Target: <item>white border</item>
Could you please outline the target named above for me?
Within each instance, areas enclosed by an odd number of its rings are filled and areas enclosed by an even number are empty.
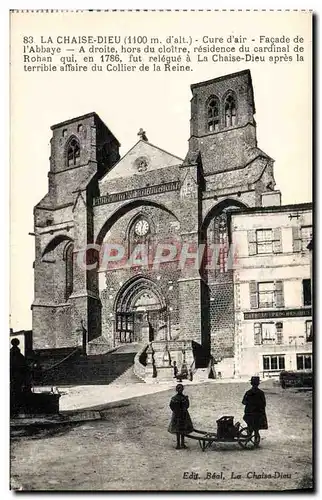
[[[288,0],[253,1],[243,2],[230,0],[213,2],[204,0],[192,1],[167,0],[156,2],[146,1],[112,0],[108,2],[103,0],[91,2],[80,0],[58,0],[49,3],[42,0],[25,2],[21,0],[13,2],[7,1],[2,2],[0,7],[1,45],[2,74],[6,76],[1,79],[2,91],[1,136],[2,163],[3,167],[1,185],[2,192],[0,198],[2,206],[1,215],[3,219],[2,223],[4,238],[1,248],[2,275],[1,280],[1,316],[2,336],[1,363],[2,375],[1,380],[4,386],[2,390],[6,395],[9,379],[7,339],[9,309],[8,305],[9,255],[9,127],[9,15],[9,9],[31,10],[42,9],[64,10],[111,9],[148,9],[152,10],[169,9],[174,10],[179,9],[192,10],[196,9],[227,10],[231,9],[278,10],[313,10],[317,16],[321,13],[321,2],[317,0],[311,0],[310,4],[304,1]],[[2,438],[1,469],[2,470],[0,488],[1,498],[6,499],[12,497],[13,493],[8,491],[9,477],[8,459],[9,455],[8,424],[9,405],[6,397],[5,406],[1,413],[1,428],[5,434]],[[321,166],[318,148],[320,133],[316,138],[317,155],[316,159],[316,199],[317,209],[315,223],[320,226],[321,215],[318,193],[321,193],[321,177],[318,173]],[[318,462],[318,452],[321,444],[318,428],[319,419],[316,417],[316,461]],[[316,44],[317,60],[321,57],[321,37],[318,29]],[[316,69],[316,88],[319,89],[321,66]],[[320,271],[319,262],[317,262],[317,270],[315,290],[320,282]],[[321,310],[320,294],[316,293],[316,312]],[[318,393],[321,386],[321,377],[317,376],[317,398],[316,403],[320,403]],[[317,111],[317,123],[319,121],[321,109],[321,100],[317,99],[315,104],[319,104]],[[319,335],[320,327],[319,317],[316,323],[316,336]],[[315,359],[321,359],[321,342],[319,342],[319,349]],[[315,243],[316,251],[322,237],[319,232],[319,239]],[[227,498],[227,494],[219,494],[216,498]],[[318,473],[317,473],[316,482],[320,491]],[[61,498],[68,498],[66,494],[62,494]],[[173,495],[164,493],[161,497]],[[247,493],[238,495],[247,497]],[[319,132],[318,123],[315,129]],[[318,471],[318,463],[316,464],[316,471]],[[200,493],[192,496],[199,497]],[[44,496],[37,494],[37,498]],[[94,495],[89,493],[86,497]],[[321,227],[315,227],[317,231]],[[235,496],[232,492],[229,496]],[[35,496],[31,493],[29,497]],[[316,24],[320,24],[318,19]],[[317,411],[319,414],[320,406]]]

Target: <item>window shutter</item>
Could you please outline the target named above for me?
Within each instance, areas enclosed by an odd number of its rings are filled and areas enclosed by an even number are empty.
[[[260,345],[261,343],[261,323],[254,323],[254,345]]]
[[[276,328],[277,340],[276,338],[277,344],[282,344],[283,342],[283,323],[281,322],[277,323],[276,324]]]
[[[276,307],[284,307],[284,294],[283,281],[276,281],[275,284],[275,303]]]
[[[248,253],[249,255],[253,255],[257,254],[257,245],[256,234],[256,230],[250,230],[247,232],[248,242]]]
[[[292,227],[293,245],[293,251],[296,252],[300,252],[301,250],[301,232],[299,227],[298,226],[294,226]]]
[[[250,299],[250,308],[258,308],[258,300],[257,285],[256,281],[252,281],[249,283]]]
[[[312,301],[311,290],[311,280],[309,279],[306,279],[302,280],[303,299],[303,305],[306,306],[311,305]]]
[[[273,231],[273,253],[281,253],[282,251],[282,239],[281,228],[274,228]]]

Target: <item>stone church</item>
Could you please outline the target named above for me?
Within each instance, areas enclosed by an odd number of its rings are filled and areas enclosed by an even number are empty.
[[[236,73],[191,85],[192,92],[189,147],[186,157],[182,159],[150,143],[144,131],[140,129],[138,142],[121,158],[119,152],[120,143],[95,112],[53,125],[52,130],[48,192],[34,209],[35,257],[34,268],[35,292],[32,306],[33,324],[33,349],[38,351],[80,347],[87,354],[106,352],[125,343],[134,343],[149,349],[157,376],[174,360],[201,367],[206,366],[211,358],[234,373],[234,300],[233,271],[229,261],[229,245],[231,241],[231,214],[242,209],[262,206],[280,192],[274,190],[273,159],[257,146],[254,95],[250,70]],[[218,249],[215,266],[189,264],[189,258],[202,245]],[[160,246],[178,249],[172,259],[162,257],[159,266],[153,262],[153,252]],[[148,254],[142,262],[132,258],[131,265],[123,264],[138,246],[147,250]],[[99,253],[109,256],[107,265],[100,261]],[[111,259],[119,252],[123,262]],[[189,245],[184,260],[182,250]]]

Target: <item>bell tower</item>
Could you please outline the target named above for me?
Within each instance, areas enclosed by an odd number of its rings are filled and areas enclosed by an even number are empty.
[[[202,266],[200,270],[202,276],[201,287],[202,317],[201,325],[203,345],[209,345],[211,353],[218,363],[217,367],[220,372],[233,374],[234,339],[235,331],[234,316],[233,249],[231,245],[231,214],[237,210],[263,205],[264,194],[274,191],[275,184],[273,169],[274,160],[257,147],[254,95],[250,70],[242,71],[191,85],[192,90],[189,150],[184,163],[189,163],[195,157],[199,157],[200,186],[201,191],[200,200],[202,216],[198,227],[200,240],[210,248],[212,244],[217,249],[213,267]]]
[[[222,171],[230,170],[245,165],[246,150],[257,146],[256,133],[256,124],[254,119],[255,109],[251,76],[249,69],[240,72],[191,85],[192,92],[189,149],[191,151],[200,151],[202,159],[203,170],[206,175]]]
[[[120,144],[96,113],[90,113],[85,115],[53,125],[51,129],[53,133],[51,141],[51,150],[49,180],[49,194],[51,194],[51,200],[56,204],[67,203],[71,201],[73,197],[72,193],[90,177],[95,174],[99,180],[119,158],[119,150]]]
[[[35,259],[34,266],[34,300],[32,305],[33,323],[33,342],[35,350],[65,348],[86,347],[87,342],[100,335],[100,302],[96,275],[85,267],[78,264],[79,258],[89,244],[93,243],[93,214],[91,209],[93,197],[98,194],[98,181],[119,159],[119,142],[95,112],[56,124],[52,126],[51,150],[48,193],[34,208]]]

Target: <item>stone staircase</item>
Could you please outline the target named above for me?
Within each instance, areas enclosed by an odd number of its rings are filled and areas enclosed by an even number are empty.
[[[139,383],[143,383],[142,379],[141,381],[135,374],[134,371],[134,367],[132,364],[127,370],[115,379],[112,381],[110,385],[117,386],[122,386],[126,385]]]
[[[48,358],[44,364],[40,359],[41,364],[44,369],[40,380],[36,385],[49,386],[91,385],[107,385],[116,380],[123,380],[123,384],[127,378],[129,383],[140,382],[139,378],[134,375],[133,368],[134,358],[138,348],[135,344],[121,346],[112,352],[104,354],[87,356],[78,353],[67,359],[57,363],[56,359],[52,369],[48,361]],[[124,379],[120,379],[123,375]]]

